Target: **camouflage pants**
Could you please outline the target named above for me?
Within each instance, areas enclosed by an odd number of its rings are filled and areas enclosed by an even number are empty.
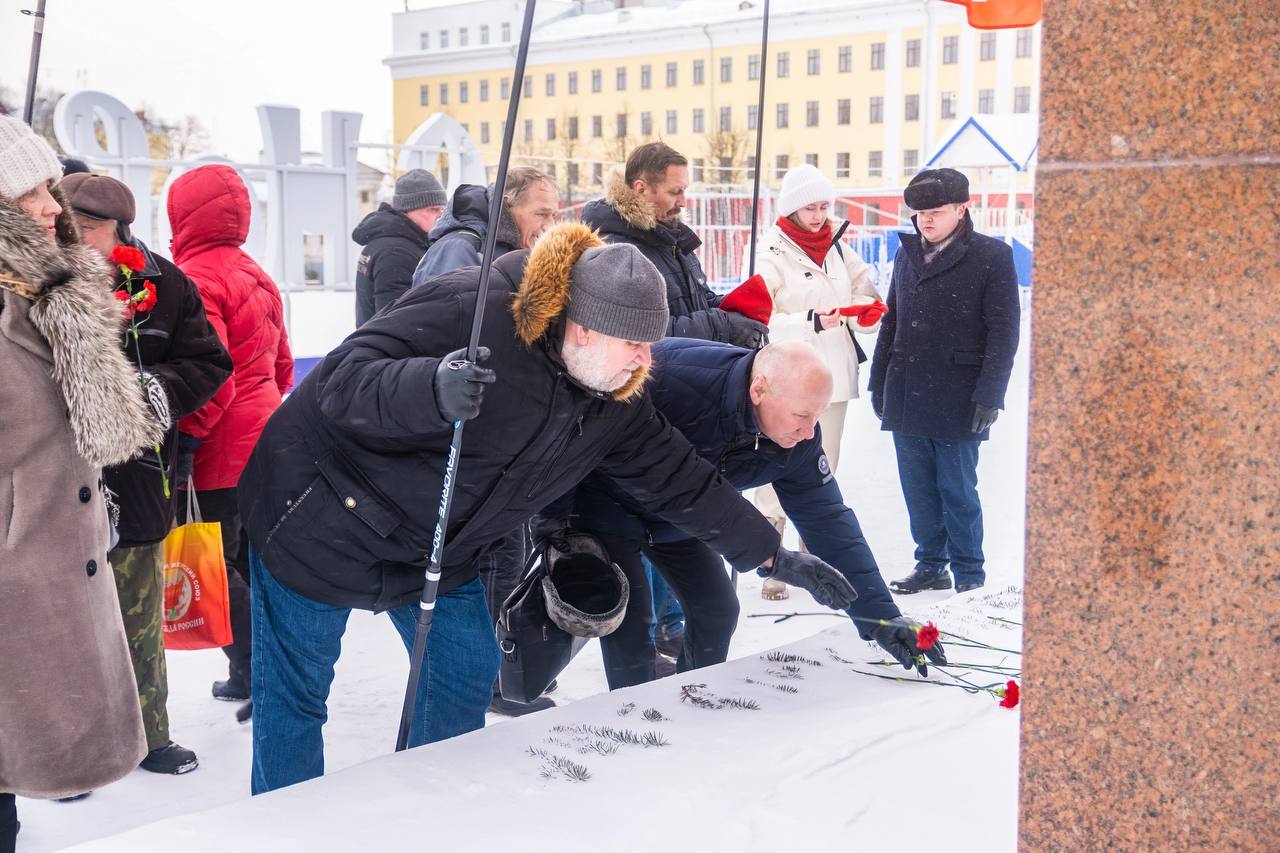
[[[144,726],[149,751],[164,746],[169,740],[169,722],[167,712],[168,683],[162,627],[163,599],[163,543],[152,545],[115,549],[107,556],[113,569],[134,671],[138,687]]]

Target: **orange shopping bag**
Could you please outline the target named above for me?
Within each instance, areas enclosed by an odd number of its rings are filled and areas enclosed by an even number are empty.
[[[163,635],[166,650],[194,650],[223,647],[232,643],[227,580],[219,522],[203,523],[196,500],[193,482],[189,479],[187,485],[188,523],[174,528],[164,540],[164,592]]]

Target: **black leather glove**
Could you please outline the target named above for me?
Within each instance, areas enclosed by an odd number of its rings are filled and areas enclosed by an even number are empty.
[[[999,413],[998,409],[975,403],[971,427],[971,431],[975,433],[980,433],[986,431],[997,420]]]
[[[857,598],[857,593],[845,577],[825,562],[815,556],[779,548],[776,553],[771,568],[758,570],[762,576],[775,579],[808,591],[820,605],[839,610],[847,610]]]
[[[729,323],[729,338],[727,342],[733,345],[755,350],[761,348],[768,343],[768,326],[744,315],[730,311],[722,312]]]
[[[437,408],[445,419],[451,421],[459,421],[473,419],[479,414],[485,386],[496,381],[496,374],[491,370],[479,366],[479,362],[487,360],[491,351],[486,347],[478,347],[476,363],[468,361],[466,350],[461,349],[444,356],[437,366],[434,377],[434,389]]]
[[[883,400],[881,396],[873,393],[871,396],[871,406],[876,417],[881,420],[883,419]]]
[[[887,624],[877,625],[872,632],[872,638],[906,669],[918,668],[921,676],[927,676],[927,665],[916,659],[923,654],[928,661],[940,665],[947,664],[945,652],[940,641],[936,641],[928,650],[921,651],[916,643],[917,639],[916,623],[905,617],[899,616],[890,620],[886,620]]]

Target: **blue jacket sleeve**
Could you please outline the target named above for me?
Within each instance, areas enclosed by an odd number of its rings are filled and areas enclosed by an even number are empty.
[[[842,573],[858,593],[858,598],[847,612],[850,616],[866,619],[889,619],[901,615],[884,581],[855,515],[844,502],[838,485],[822,452],[819,434],[807,442],[803,452],[793,453],[786,475],[772,483],[786,517],[792,521],[809,551]],[[871,623],[854,621],[860,636],[870,640]]]
[[[472,241],[461,235],[448,235],[433,243],[416,267],[412,279],[412,286],[416,287],[435,277],[464,267],[477,266],[481,263],[481,255],[474,249]]]
[[[1019,343],[1020,307],[1016,270],[1013,262],[1012,251],[1008,246],[1002,245],[996,247],[996,255],[989,268],[991,274],[983,293],[982,315],[986,328],[986,348],[977,385],[972,395],[972,402],[996,408],[1003,408],[1005,395],[1013,366],[1014,357]]]

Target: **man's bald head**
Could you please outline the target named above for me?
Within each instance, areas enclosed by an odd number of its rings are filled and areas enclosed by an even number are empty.
[[[821,355],[812,345],[802,342],[778,342],[765,347],[757,354],[753,363],[750,384],[750,396],[759,430],[781,447],[789,448],[813,436],[818,417],[829,406],[833,388],[832,374]]]

